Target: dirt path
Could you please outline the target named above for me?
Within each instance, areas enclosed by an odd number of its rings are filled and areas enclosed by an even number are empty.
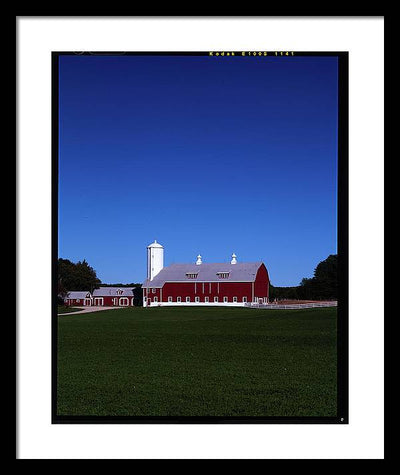
[[[58,316],[71,315],[76,315],[86,313],[90,313],[99,311],[117,309],[122,307],[108,307],[100,306],[82,307],[74,306],[74,308],[79,308],[83,310],[58,314]]]

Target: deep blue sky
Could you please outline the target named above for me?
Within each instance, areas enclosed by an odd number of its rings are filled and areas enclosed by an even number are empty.
[[[268,268],[272,284],[276,286],[298,285],[303,277],[312,277],[314,268],[329,255],[337,252],[336,202],[337,164],[337,57],[295,57],[121,56],[60,56],[59,256],[74,261],[86,259],[104,283],[142,282],[146,276],[146,246],[155,239],[165,246],[165,266],[174,262],[195,262],[198,252],[203,256],[203,262],[225,262],[234,251],[240,261],[262,260]]]

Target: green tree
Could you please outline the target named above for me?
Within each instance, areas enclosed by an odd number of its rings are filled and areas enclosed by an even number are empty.
[[[338,287],[337,278],[337,255],[329,255],[328,258],[318,264],[314,271],[314,278],[305,278],[301,280],[299,291],[302,299],[313,299],[318,300],[329,299],[333,299],[337,298],[337,291]]]
[[[68,291],[67,290],[64,286],[62,280],[63,279],[58,278],[58,286],[57,301],[58,305],[64,305],[64,300],[67,295]]]
[[[60,258],[58,261],[58,281],[62,288],[68,291],[72,291],[87,290],[91,292],[102,282],[97,277],[95,270],[89,265],[85,259],[76,263],[74,263],[67,259]]]
[[[134,305],[137,306],[143,306],[143,298],[142,285],[140,284],[136,284],[133,290],[134,298]]]

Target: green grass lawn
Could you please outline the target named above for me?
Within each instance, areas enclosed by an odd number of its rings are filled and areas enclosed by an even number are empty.
[[[81,308],[77,308],[68,306],[58,306],[57,311],[58,315],[59,314],[74,312],[83,310]]]
[[[58,415],[148,416],[336,416],[336,308],[321,308],[298,310],[268,310],[241,308],[164,307],[160,308],[130,308],[58,317]]]

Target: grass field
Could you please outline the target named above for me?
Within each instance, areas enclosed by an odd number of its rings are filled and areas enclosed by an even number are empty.
[[[132,308],[58,317],[58,415],[145,416],[336,416],[336,308],[320,308],[300,310],[270,310],[239,308],[164,307],[160,308]]]
[[[67,306],[58,306],[57,313],[60,314],[74,312],[83,310],[80,308],[73,307]]]

